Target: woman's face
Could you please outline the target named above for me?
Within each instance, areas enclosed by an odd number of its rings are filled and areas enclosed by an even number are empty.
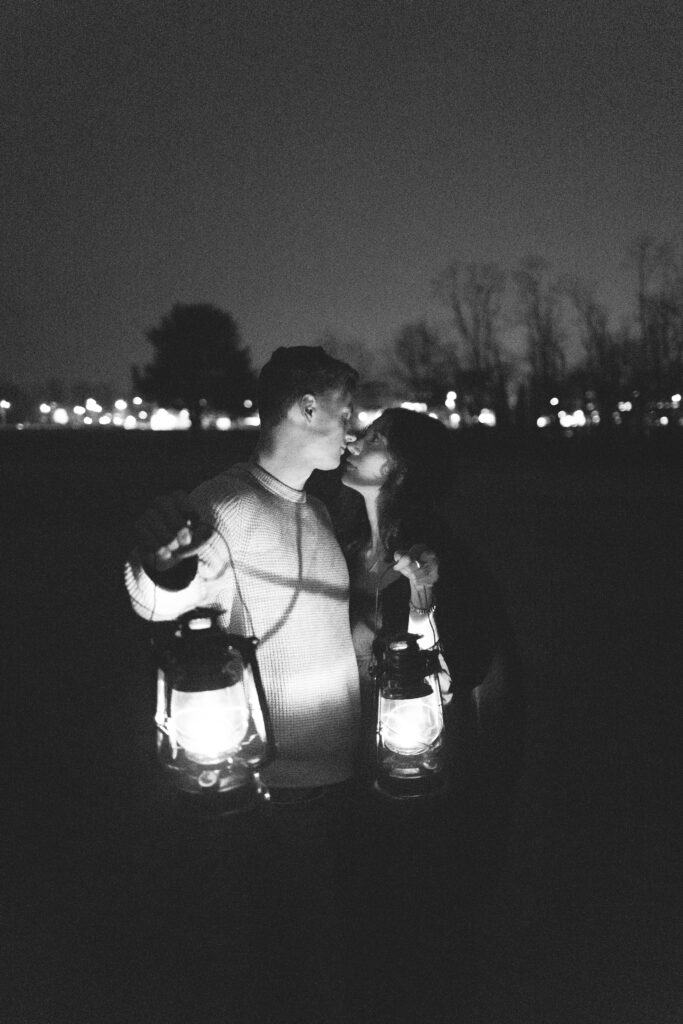
[[[349,445],[342,478],[344,484],[358,491],[378,491],[386,479],[394,464],[394,461],[388,450],[387,438],[382,431],[382,417],[370,425],[356,443]]]

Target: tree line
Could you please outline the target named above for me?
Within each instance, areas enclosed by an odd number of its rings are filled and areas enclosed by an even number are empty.
[[[551,399],[576,409],[588,400],[597,413],[601,429],[611,429],[618,419],[617,406],[628,400],[634,424],[644,424],[650,409],[680,392],[683,381],[683,259],[680,244],[642,235],[629,253],[633,274],[633,315],[615,326],[595,284],[555,274],[551,265],[537,257],[528,257],[511,273],[497,263],[454,259],[432,282],[432,298],[446,315],[447,327],[437,327],[425,317],[407,324],[378,349],[369,350],[362,342],[345,340],[328,332],[316,339],[332,353],[363,369],[359,405],[379,407],[409,398],[432,407],[442,406],[448,390],[456,391],[462,422],[474,422],[483,407],[493,411],[499,428],[531,429],[551,408]],[[218,409],[234,417],[255,410],[256,380],[249,349],[232,314],[208,303],[177,304],[145,333],[153,354],[146,366],[131,368],[133,391],[146,400],[172,408],[188,408],[193,426],[200,427],[206,409]],[[578,342],[579,359],[571,360],[567,351]]]
[[[318,339],[329,351],[364,369],[359,402],[371,408],[409,397],[433,407],[443,405],[447,390],[454,389],[465,422],[474,421],[482,407],[494,411],[498,427],[533,427],[558,395],[563,404],[577,407],[588,398],[604,430],[613,427],[618,402],[628,399],[636,415],[680,390],[683,379],[683,260],[676,244],[644,235],[634,244],[631,255],[634,272],[634,317],[615,326],[595,284],[555,275],[549,263],[529,256],[511,273],[496,263],[455,260],[432,282],[432,295],[448,315],[448,329],[437,328],[425,318],[404,325],[384,346],[370,353],[361,341],[348,341],[328,332]],[[133,387],[145,398],[172,406],[188,408],[193,422],[199,423],[206,404],[236,415],[244,412],[244,401],[255,397],[255,376],[238,327],[231,315],[208,305],[176,306],[146,335],[155,350],[153,359],[143,370],[133,367]],[[567,354],[571,338],[579,342],[580,357],[572,362]]]

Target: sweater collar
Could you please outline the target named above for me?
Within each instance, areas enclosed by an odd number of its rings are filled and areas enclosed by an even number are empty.
[[[292,502],[299,503],[305,503],[307,499],[306,491],[293,488],[279,480],[254,461],[250,461],[246,463],[246,469],[265,489],[279,497]]]

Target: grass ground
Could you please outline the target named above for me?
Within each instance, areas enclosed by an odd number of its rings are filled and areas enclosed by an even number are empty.
[[[499,897],[480,907],[476,924],[481,939],[475,984],[460,1005],[423,1010],[422,1023],[503,1024],[679,1024],[683,1023],[682,714],[680,543],[680,462],[651,450],[590,454],[571,448],[531,452],[463,446],[449,514],[460,533],[481,549],[504,587],[525,657],[529,708],[527,759],[516,802],[512,842]],[[63,434],[0,435],[4,651],[3,707],[5,812],[2,832],[6,1019],[17,1024],[89,1024],[168,1020],[154,991],[148,903],[131,904],[154,874],[148,824],[155,811],[151,681],[144,628],[130,613],[120,574],[135,517],[156,492],[192,485],[246,454],[254,438],[233,436]],[[172,931],[174,918],[168,907],[162,911]]]

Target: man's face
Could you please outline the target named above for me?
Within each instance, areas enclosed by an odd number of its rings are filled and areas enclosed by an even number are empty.
[[[339,466],[342,454],[345,450],[347,441],[354,437],[349,432],[353,414],[353,403],[351,393],[344,391],[332,391],[317,395],[315,412],[311,424],[311,452],[315,468],[322,470],[332,470]]]

